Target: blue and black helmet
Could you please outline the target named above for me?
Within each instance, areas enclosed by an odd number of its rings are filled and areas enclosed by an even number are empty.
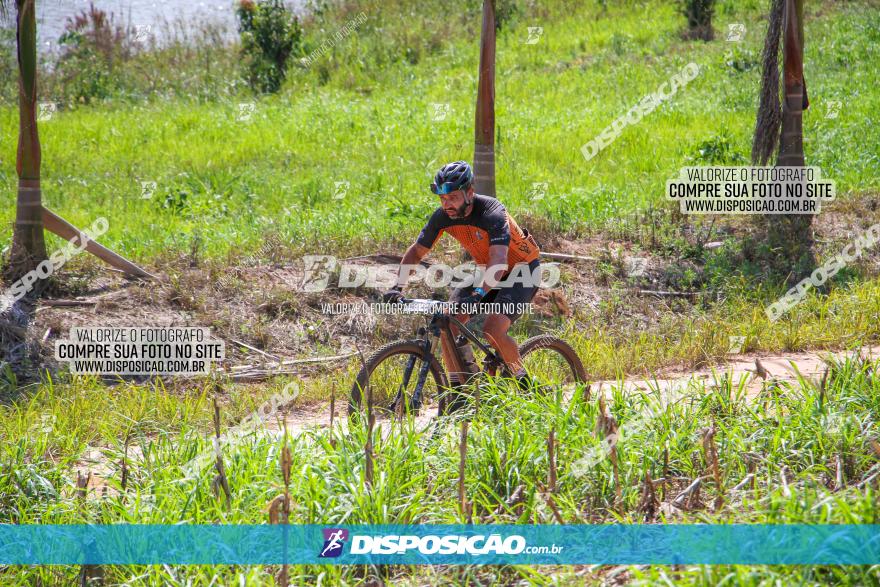
[[[447,194],[462,189],[466,190],[472,185],[474,177],[473,171],[470,165],[464,161],[456,161],[445,165],[438,171],[431,186],[431,191],[435,194],[440,195]]]

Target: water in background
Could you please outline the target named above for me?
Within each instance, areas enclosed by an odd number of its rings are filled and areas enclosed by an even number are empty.
[[[134,27],[143,34],[155,37],[159,44],[180,26],[191,26],[195,23],[217,25],[231,40],[236,34],[234,9],[237,0],[37,0],[37,27],[40,53],[53,53],[57,48],[57,42],[64,30],[66,21],[87,10],[90,4],[112,16],[115,24]],[[299,13],[306,0],[286,0],[285,4]],[[11,22],[5,22],[3,26],[10,26]]]

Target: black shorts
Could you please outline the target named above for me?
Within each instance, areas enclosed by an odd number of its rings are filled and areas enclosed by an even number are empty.
[[[523,308],[533,299],[538,290],[538,283],[522,283],[522,279],[508,285],[496,287],[489,291],[481,300],[481,304],[497,303],[501,305],[501,314],[505,316],[513,323],[522,313]],[[457,302],[473,293],[473,285],[454,289],[450,297],[450,302]],[[528,264],[532,275],[536,275],[536,271],[540,266],[540,261],[536,259]],[[501,281],[507,278],[507,273]]]

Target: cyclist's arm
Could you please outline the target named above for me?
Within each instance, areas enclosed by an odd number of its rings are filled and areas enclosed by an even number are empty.
[[[407,250],[402,259],[398,268],[398,274],[396,283],[396,287],[402,291],[405,287],[410,277],[423,258],[427,255],[430,249],[415,241]]]
[[[444,229],[443,223],[446,216],[441,209],[437,209],[425,225],[414,243],[409,247],[404,255],[398,268],[397,282],[395,282],[396,288],[402,291],[408,282],[410,277],[415,271],[421,261],[428,253],[440,237]]]
[[[498,285],[507,269],[507,262],[509,245],[505,244],[494,244],[489,246],[489,262],[483,280],[482,288],[487,291]]]
[[[498,203],[490,212],[485,213],[483,219],[489,239],[488,263],[483,280],[483,289],[487,291],[498,285],[508,268],[508,254],[511,237],[507,214],[503,206]]]

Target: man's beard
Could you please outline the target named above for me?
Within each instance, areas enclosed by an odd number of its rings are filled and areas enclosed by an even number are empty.
[[[461,206],[455,209],[451,212],[445,208],[444,211],[452,218],[459,218],[464,217],[467,209],[472,203],[465,201]]]

